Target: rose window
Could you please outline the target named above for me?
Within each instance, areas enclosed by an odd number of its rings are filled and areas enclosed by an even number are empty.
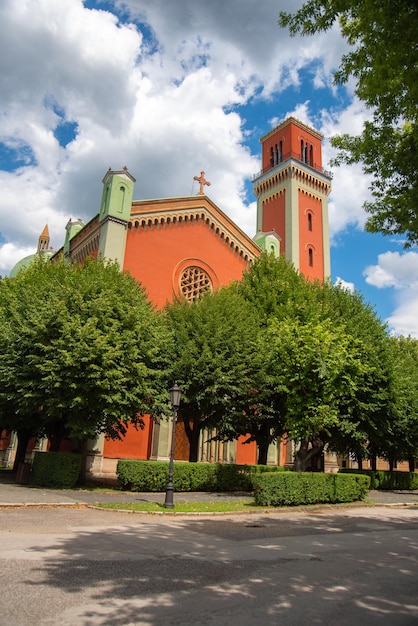
[[[190,302],[191,302],[200,297],[206,292],[212,290],[212,282],[209,276],[202,268],[195,266],[190,266],[185,268],[180,277],[180,293]]]

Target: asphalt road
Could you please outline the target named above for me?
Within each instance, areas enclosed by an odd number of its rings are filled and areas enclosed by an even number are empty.
[[[383,626],[418,625],[418,507],[411,505],[396,506],[312,507],[309,511],[286,509],[272,513],[211,516],[156,516],[81,508],[51,507],[24,506],[0,508],[0,590],[0,624],[10,626],[76,625],[81,626],[112,625],[227,626],[297,626],[362,624]]]

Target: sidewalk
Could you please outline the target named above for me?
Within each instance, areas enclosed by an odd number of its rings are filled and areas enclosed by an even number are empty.
[[[93,504],[99,502],[117,502],[121,503],[147,501],[164,503],[165,493],[145,493],[118,491],[104,486],[99,490],[77,489],[69,490],[65,489],[61,490],[56,489],[38,488],[15,483],[14,477],[6,472],[0,472],[0,507],[15,506],[72,506]],[[370,491],[364,504],[383,506],[418,506],[418,491]],[[186,493],[178,493],[174,492],[174,502],[235,500],[252,499],[251,494],[219,493],[204,493],[200,492]]]

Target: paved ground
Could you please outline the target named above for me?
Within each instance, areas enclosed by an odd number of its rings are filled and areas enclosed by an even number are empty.
[[[382,502],[338,507],[287,508],[270,513],[213,516],[139,515],[74,506],[97,500],[97,494],[86,491],[60,491],[36,489],[4,482],[0,484],[0,625],[15,626],[97,626],[101,625],[138,626],[309,626],[366,624],[380,626],[406,626],[418,624],[418,494],[390,493],[376,495]],[[122,494],[101,492],[100,499],[163,499],[164,494]],[[201,498],[228,497],[221,494],[175,494],[175,498]]]

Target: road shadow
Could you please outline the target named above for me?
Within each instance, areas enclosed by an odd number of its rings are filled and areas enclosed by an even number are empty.
[[[61,598],[63,624],[161,625],[211,624],[236,626],[294,624],[350,624],[358,622],[391,625],[417,623],[418,611],[416,596],[417,542],[415,509],[406,519],[397,519],[396,513],[385,519],[364,512],[337,515],[313,510],[308,514],[259,515],[222,518],[177,518],[156,520],[150,516],[122,514],[106,514],[109,525],[104,528],[72,526],[72,531],[46,546],[34,536],[26,551],[34,551],[41,560],[26,563],[27,568],[20,592],[30,589],[29,597]],[[33,623],[55,623],[42,618],[42,603],[31,606]],[[77,523],[77,512],[72,510],[73,523]],[[83,523],[88,512],[83,511]]]

